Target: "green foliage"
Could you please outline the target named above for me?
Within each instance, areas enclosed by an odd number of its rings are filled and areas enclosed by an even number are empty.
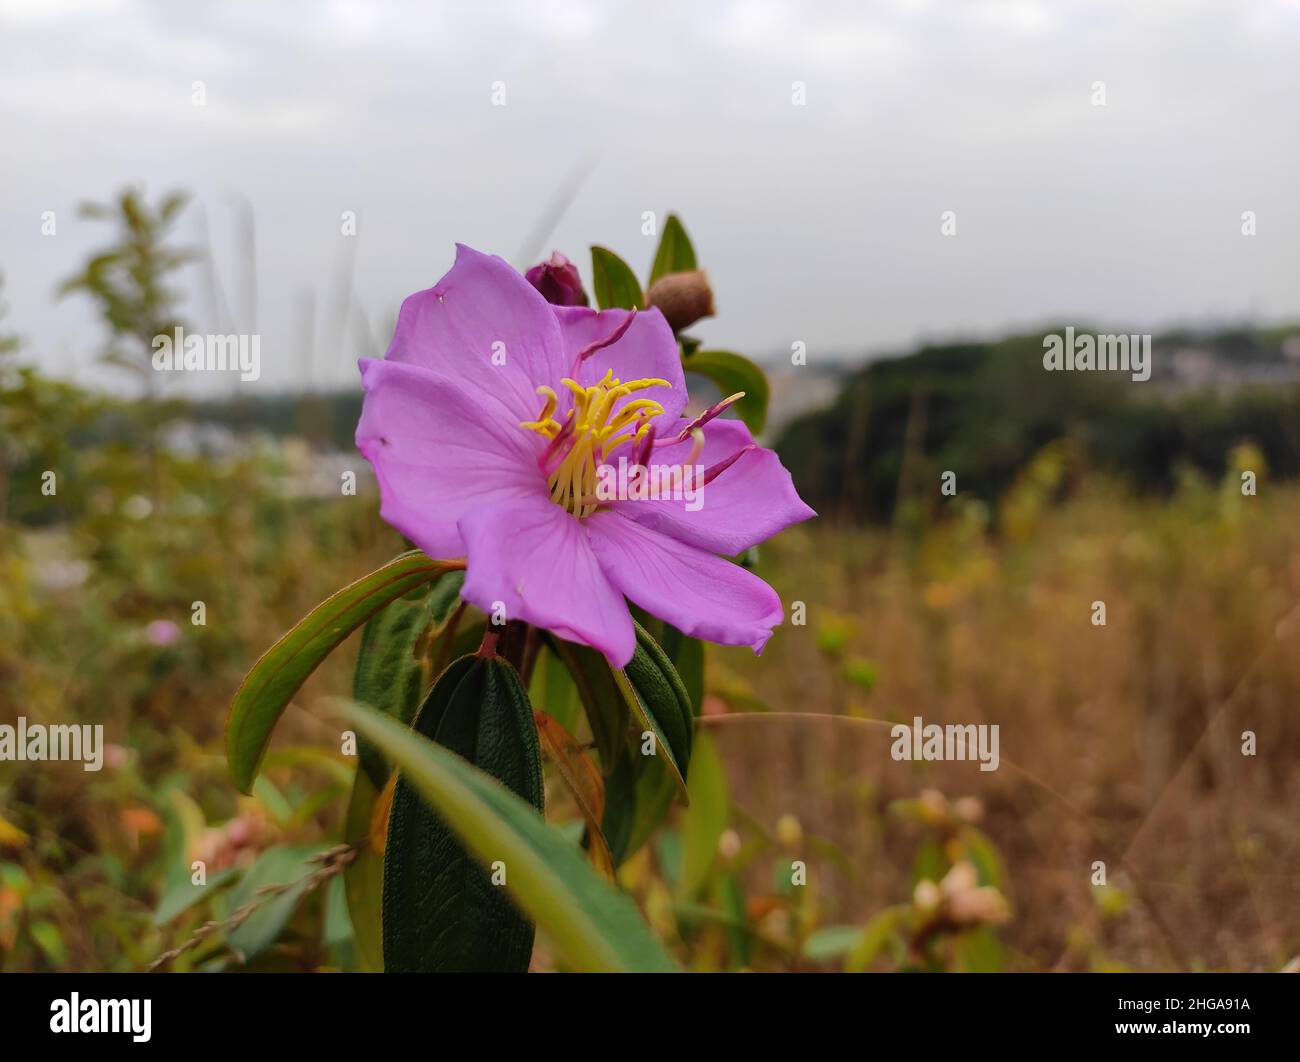
[[[1253,439],[1277,474],[1300,475],[1300,444],[1290,426],[1300,414],[1300,389],[1293,383],[1243,387],[1226,394],[1165,390],[1158,372],[1142,385],[1117,372],[1045,372],[1041,333],[998,341],[926,347],[906,357],[874,362],[848,376],[831,407],[800,417],[787,426],[775,445],[807,502],[820,512],[881,521],[908,512],[908,501],[933,512],[944,502],[938,491],[940,472],[955,471],[961,496],[992,503],[1015,482],[1026,465],[1048,445],[1065,439],[1072,458],[1060,491],[1065,492],[1086,463],[1116,475],[1142,491],[1169,494],[1178,484],[1180,467],[1191,466],[1216,479],[1224,472],[1225,455],[1244,439]],[[1248,363],[1285,367],[1279,341],[1258,335],[1247,345],[1231,332],[1199,337],[1197,342],[1238,366]],[[1188,338],[1172,335],[1154,338],[1152,358],[1158,370]]]
[[[239,790],[247,792],[253,783],[274,725],[293,695],[314,669],[345,637],[385,606],[449,570],[448,563],[431,560],[419,551],[411,551],[330,596],[271,647],[248,674],[232,700],[227,729],[227,753],[232,776]]]
[[[353,684],[352,697],[410,724],[430,682],[430,662],[426,651],[431,637],[439,635],[460,600],[459,591],[463,581],[463,572],[449,572],[431,583],[420,587],[376,613],[363,627]],[[381,788],[386,782],[390,772],[381,755],[366,740],[359,740],[359,757],[373,784]]]
[[[188,197],[180,192],[169,193],[152,209],[139,189],[127,188],[114,203],[83,203],[78,210],[82,217],[111,223],[117,226],[116,242],[91,257],[82,270],[61,282],[59,295],[81,292],[94,299],[112,335],[103,359],[151,379],[151,347],[154,336],[171,333],[181,323],[176,308],[181,293],[169,283],[169,276],[194,259],[193,252],[167,246],[171,230]]]
[[[460,844],[452,827],[422,802],[415,785],[399,772],[389,820],[384,869],[383,908],[384,969],[393,972],[469,971],[482,972],[525,972],[528,966],[533,944],[533,926],[519,914],[500,887]],[[413,725],[414,732],[461,756],[542,812],[542,782],[538,739],[528,698],[513,667],[496,659],[468,657],[452,665],[436,683]],[[494,873],[509,874],[508,860],[493,860]]]
[[[685,897],[692,897],[704,887],[713,869],[718,850],[719,840],[729,818],[729,799],[725,773],[712,738],[706,734],[700,736],[689,776],[690,806],[683,825],[683,859],[678,891]]]
[[[288,888],[259,904],[248,918],[232,930],[228,937],[228,946],[245,961],[256,957],[273,944],[288,922],[304,892],[313,867],[312,859],[324,850],[318,846],[288,846],[272,848],[264,852],[242,877],[230,895],[229,904],[232,912],[258,900],[260,890],[288,884]]]
[[[640,624],[635,624],[637,641],[635,653],[622,674],[615,674],[616,683],[626,699],[631,714],[644,728],[655,735],[656,755],[663,754],[684,791],[691,756],[693,717],[690,699],[685,687],[665,652]]]
[[[356,856],[344,871],[344,889],[357,964],[363,972],[383,972],[383,946],[381,925],[384,864],[384,832],[372,828],[380,795],[366,770],[358,769],[355,773],[353,789],[349,799],[344,826],[344,841],[356,848]]]
[[[450,751],[420,737],[397,722],[360,706],[347,707],[346,716],[372,739],[398,767],[404,777],[446,821],[481,866],[502,860],[507,866],[506,889],[545,934],[557,953],[574,969],[599,972],[624,970],[667,971],[674,965],[641,920],[632,901],[604,883],[565,839],[546,825],[534,809],[491,778]]]
[[[728,351],[712,350],[699,350],[685,359],[684,367],[687,372],[705,377],[715,384],[723,397],[742,392],[746,396],[737,402],[734,408],[755,436],[760,435],[765,426],[770,395],[767,379],[762,369],[743,356]]]
[[[593,246],[591,250],[594,294],[599,309],[621,308],[625,309],[642,308],[646,305],[644,295],[634,273],[628,265],[613,252],[603,247]]]
[[[669,273],[691,271],[697,269],[696,254],[684,227],[676,214],[669,214],[665,222],[653,262],[647,286],[653,285],[656,280]]]

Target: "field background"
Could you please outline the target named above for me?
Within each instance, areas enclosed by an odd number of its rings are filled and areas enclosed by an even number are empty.
[[[1151,490],[1091,463],[1076,433],[1020,453],[1006,481],[944,498],[924,465],[945,444],[938,428],[909,434],[905,417],[893,446],[897,495],[888,515],[861,520],[821,497],[822,517],[760,548],[759,569],[790,605],[804,603],[807,623],[782,626],[762,658],[730,648],[709,650],[701,748],[690,782],[703,793],[624,868],[621,878],[683,963],[694,969],[1279,969],[1300,951],[1293,896],[1300,860],[1297,777],[1300,610],[1300,487],[1270,477],[1266,454],[1244,432],[1209,469],[1176,452],[1174,483]],[[355,637],[308,681],[278,730],[269,770],[253,798],[237,797],[227,778],[221,740],[227,704],[244,671],[281,632],[324,596],[400,551],[401,540],[381,523],[365,463],[332,440],[356,395],[287,397],[240,414],[168,400],[142,405],[59,383],[10,363],[6,369],[6,517],[0,542],[0,718],[103,723],[109,748],[100,774],[69,764],[0,764],[0,964],[6,970],[140,969],[266,885],[301,878],[300,855],[340,839],[351,772],[319,710],[328,698],[349,695]],[[283,908],[250,939],[216,933],[176,958],[174,968],[357,968],[339,882],[334,881]],[[999,724],[1002,765],[894,763],[886,724],[912,719]],[[789,423],[781,442],[800,480],[799,437],[840,423],[833,407]],[[195,857],[234,873],[196,902],[185,869]],[[1174,405],[1196,417],[1241,399],[1234,390]],[[935,900],[933,882],[966,913],[953,925],[931,917]],[[553,822],[578,818],[554,783],[547,794]],[[923,353],[893,364],[918,366],[916,393],[936,391]],[[340,468],[362,474],[357,496],[338,495]],[[41,495],[42,470],[58,470],[58,495]],[[1242,496],[1243,469],[1258,472],[1258,495]],[[790,885],[794,859],[807,864],[807,885]],[[1294,402],[1289,385],[1267,389],[1271,402]],[[207,625],[190,624],[193,601],[206,602]],[[1107,602],[1107,626],[1090,623],[1096,600]],[[1257,735],[1257,755],[1241,754],[1245,730]],[[1094,862],[1106,863],[1106,885],[1094,884]],[[533,965],[550,968],[543,941]]]
[[[344,842],[373,861],[382,834],[346,817],[355,774],[328,708],[352,692],[358,635],[345,642],[293,698],[253,795],[238,796],[227,773],[222,734],[232,694],[257,658],[311,607],[405,548],[381,519],[374,478],[352,443],[362,399],[355,362],[385,352],[402,299],[445,274],[458,241],[526,269],[558,249],[592,282],[591,247],[606,246],[645,279],[672,213],[685,225],[718,312],[685,332],[704,349],[738,353],[766,368],[772,396],[762,443],[776,448],[817,517],[742,558],[778,589],[789,616],[762,655],[710,647],[690,784],[693,795],[622,869],[620,881],[681,965],[697,970],[1300,970],[1300,304],[1297,300],[1300,0],[821,0],[169,2],[165,0],[0,0],[0,723],[103,725],[105,768],[0,761],[0,970],[362,970],[376,965],[344,902],[350,877],[315,859]],[[923,721],[999,726],[1001,767],[893,761],[890,725]],[[1043,371],[1043,337],[1070,327],[1078,334],[1152,334],[1152,375]],[[258,335],[262,375],[153,372],[152,340],[180,325],[191,335]],[[548,820],[576,839],[581,817],[547,768]],[[538,708],[577,718],[543,667],[530,689]],[[718,393],[691,376],[696,408]],[[559,966],[542,939],[533,968]]]

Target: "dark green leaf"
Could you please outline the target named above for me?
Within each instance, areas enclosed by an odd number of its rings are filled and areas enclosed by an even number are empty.
[[[620,865],[639,850],[662,822],[679,790],[675,774],[661,757],[643,757],[637,753],[622,757],[614,773],[606,781],[606,805],[601,827],[610,845],[616,866]]]
[[[463,572],[447,572],[433,582],[431,589],[426,585],[396,601],[371,618],[363,627],[353,684],[353,698],[410,724],[429,684],[428,667],[421,659],[426,631],[440,629],[459,600],[459,590],[463,582]],[[358,740],[359,759],[376,788],[382,788],[391,772],[381,755],[365,738]]]
[[[536,810],[491,778],[456,755],[385,716],[357,705],[344,705],[342,710],[359,730],[366,732],[451,826],[481,866],[501,859],[508,867],[507,890],[544,932],[559,958],[574,969],[588,971],[668,971],[675,968],[628,898],[601,880],[576,847],[546,825]]]
[[[526,972],[533,947],[534,927],[462,845],[454,830],[421,799],[418,789],[399,772],[390,815],[384,863],[383,936],[385,969],[390,972]],[[455,753],[506,785],[512,792],[539,810],[542,804],[542,781],[539,749],[532,711],[516,671],[503,661],[472,656],[453,663],[435,685],[414,723],[414,731]]]
[[[578,691],[601,761],[602,773],[607,776],[612,773],[624,751],[628,729],[628,705],[615,682],[613,673],[603,655],[589,647],[553,638],[549,643],[566,666]]]
[[[622,674],[615,673],[615,678],[627,697],[629,709],[644,727],[656,735],[657,753],[664,755],[680,781],[683,791],[690,761],[693,724],[691,702],[680,677],[661,647],[639,624],[635,624],[637,643],[633,657]],[[626,687],[621,677],[625,675]]]

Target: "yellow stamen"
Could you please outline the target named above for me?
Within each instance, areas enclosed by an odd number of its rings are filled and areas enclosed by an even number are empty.
[[[650,421],[664,412],[663,405],[650,398],[634,398],[614,412],[616,404],[634,393],[656,386],[670,387],[669,381],[657,378],[648,378],[622,383],[609,369],[598,383],[585,387],[569,377],[559,381],[572,394],[573,404],[562,420],[555,418],[559,398],[551,387],[539,387],[536,392],[546,400],[536,420],[520,422],[520,426],[554,441],[572,421],[565,439],[559,441],[559,450],[548,458],[548,465],[553,466],[547,479],[552,500],[580,518],[596,511],[597,470],[620,445],[639,443],[650,428]]]

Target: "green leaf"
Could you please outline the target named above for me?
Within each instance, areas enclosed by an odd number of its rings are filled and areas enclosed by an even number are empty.
[[[258,906],[249,917],[229,933],[226,943],[246,960],[253,958],[273,943],[292,915],[306,887],[307,880],[317,867],[311,858],[326,849],[320,846],[285,846],[266,850],[256,861],[230,894],[230,908],[232,912],[251,901],[258,900]],[[263,887],[288,883],[289,889],[269,898],[258,894]]]
[[[701,714],[705,685],[705,650],[703,641],[686,636],[670,625],[665,625],[661,645],[678,673],[688,696],[693,716],[697,717]]]
[[[670,214],[666,220],[655,256],[647,286],[653,285],[656,280],[668,273],[693,271],[697,269],[696,256],[690,240],[679,218],[674,214]]]
[[[239,791],[250,793],[275,724],[295,693],[320,662],[353,631],[381,609],[448,569],[448,562],[432,560],[420,551],[408,551],[369,575],[340,590],[319,605],[269,649],[252,668],[236,692],[227,719],[227,757],[232,777]]]
[[[383,853],[372,844],[370,826],[379,792],[364,769],[358,766],[353,789],[345,817],[344,842],[357,846],[357,855],[344,871],[343,882],[358,964],[364,972],[383,972],[383,960],[381,924],[383,873]]]
[[[153,917],[154,925],[161,927],[202,900],[214,894],[237,876],[236,868],[228,868],[209,877],[204,885],[194,885],[188,877],[170,886],[160,900]]]
[[[859,941],[862,935],[861,927],[849,924],[825,926],[816,930],[808,936],[803,945],[803,956],[812,962],[826,962],[848,955]]]
[[[591,248],[594,291],[599,309],[621,308],[625,309],[644,308],[646,304],[639,282],[630,267],[612,251],[597,245]]]
[[[582,711],[582,704],[577,687],[563,662],[549,645],[544,644],[536,657],[529,687],[529,697],[535,708],[544,711],[568,731],[576,730]]]
[[[748,916],[745,893],[736,873],[720,873],[714,883],[713,894],[715,903],[729,918],[726,928],[732,963],[738,967],[748,966],[752,960],[755,946],[755,930]]]
[[[701,375],[712,381],[719,389],[724,398],[739,392],[745,392],[745,396],[733,407],[755,437],[761,433],[765,424],[770,393],[767,378],[762,369],[747,358],[728,351],[702,350],[691,355],[682,365],[687,372]]]
[[[62,934],[58,927],[52,922],[42,920],[32,923],[28,928],[28,933],[51,965],[57,969],[67,965],[67,953]]]
[[[684,796],[691,754],[693,719],[690,699],[679,676],[664,651],[645,629],[634,622],[636,633],[636,649],[624,672],[614,672],[615,680],[626,699],[631,712],[644,728],[655,734],[657,751],[662,753],[679,781]]]
[[[454,570],[446,573],[444,577],[437,579],[424,601],[431,621],[431,629],[436,635],[444,630],[452,614],[461,603],[460,593],[466,576],[464,570]]]
[[[424,739],[390,718],[360,706],[345,705],[342,710],[358,729],[366,733],[403,772],[403,776],[439,812],[482,866],[501,859],[508,867],[506,889],[546,935],[557,955],[571,968],[588,971],[669,971],[675,967],[642,919],[631,900],[601,880],[576,848],[545,824],[535,808],[450,751]]]
[[[909,909],[907,905],[896,905],[877,912],[862,928],[859,936],[846,957],[843,972],[865,972],[879,954],[895,937],[899,926],[907,916]]]
[[[695,895],[706,883],[717,855],[719,842],[728,819],[729,799],[725,774],[712,740],[707,734],[702,733],[699,737],[689,776],[690,806],[682,825],[684,844],[681,896],[688,897]]]
[[[399,770],[390,817],[384,861],[383,910],[383,945],[385,969],[390,972],[526,972],[532,954],[534,929],[485,870],[472,860],[449,825],[422,800],[418,791]],[[452,664],[436,684],[415,722],[414,730],[482,769],[540,811],[542,805],[542,776],[538,741],[531,707],[515,669],[500,659],[471,656]],[[505,861],[507,880],[512,867]]]
[[[550,639],[549,644],[564,663],[578,691],[601,761],[602,774],[610,775],[625,752],[628,723],[628,704],[616,685],[614,674],[602,654],[591,648],[558,639]]]
[[[426,665],[421,660],[427,630],[441,628],[459,598],[463,572],[449,572],[414,593],[396,601],[371,618],[363,627],[353,684],[353,700],[368,704],[409,724],[421,702],[428,684]],[[380,753],[364,738],[358,741],[358,757],[376,788],[382,788],[391,772]]]
[[[674,773],[662,757],[647,757],[637,754],[624,756],[606,782],[606,803],[602,826],[617,867],[634,854],[646,843],[663,820],[679,790],[679,784]]]
[[[694,715],[698,714],[703,691],[703,645],[696,640],[689,639],[667,624],[660,624],[666,644],[663,649],[637,621],[638,647],[626,672],[624,698],[643,726],[655,733],[657,748],[664,749],[664,756],[642,756],[640,736],[634,737],[628,750],[619,759],[606,782],[606,805],[602,825],[616,865],[620,865],[646,842],[665,817],[676,794],[687,792],[682,770],[689,770]],[[679,676],[670,657],[673,653],[688,666],[686,676]]]

